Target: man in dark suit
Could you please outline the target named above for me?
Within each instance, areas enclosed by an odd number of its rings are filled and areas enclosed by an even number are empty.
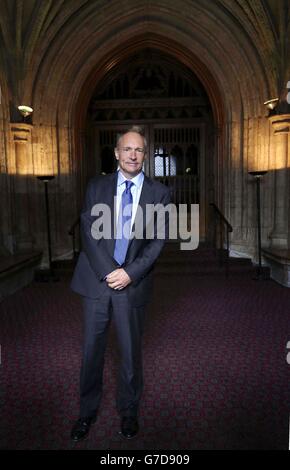
[[[101,398],[104,360],[108,328],[111,317],[115,323],[120,351],[121,361],[118,380],[116,404],[121,418],[121,434],[128,439],[134,437],[138,431],[138,410],[143,384],[141,343],[144,323],[145,307],[149,300],[152,289],[153,266],[163,247],[168,229],[168,213],[163,220],[165,236],[160,236],[156,226],[156,214],[148,220],[145,209],[151,205],[164,208],[170,201],[169,191],[167,187],[145,176],[142,170],[146,152],[146,141],[139,128],[135,127],[118,137],[115,153],[120,169],[114,174],[94,177],[89,183],[81,216],[81,230],[82,248],[73,277],[71,285],[72,289],[83,297],[84,327],[83,355],[80,378],[80,415],[71,432],[71,437],[75,442],[86,437],[90,429],[91,424],[95,422]],[[104,205],[111,209],[111,214],[100,226],[96,226],[98,208],[104,209]],[[113,236],[100,236],[101,226],[105,232],[111,223],[117,227]],[[142,224],[142,237],[131,234]],[[145,227],[152,225],[153,231],[149,237]]]

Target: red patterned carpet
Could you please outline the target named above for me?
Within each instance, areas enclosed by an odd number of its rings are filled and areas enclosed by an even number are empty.
[[[107,351],[104,382],[104,395],[101,412],[86,441],[73,445],[69,437],[72,423],[78,416],[78,390],[81,343],[81,311],[79,298],[69,290],[69,278],[63,275],[61,282],[48,284],[35,283],[0,303],[1,350],[2,354],[0,403],[2,411],[0,449],[216,449],[288,449],[290,379],[290,366],[286,361],[286,345],[290,338],[290,289],[284,288],[271,281],[253,281],[251,270],[233,274],[228,280],[218,271],[207,276],[170,267],[168,271],[159,268],[156,278],[154,301],[148,315],[144,346],[145,387],[140,415],[140,434],[133,440],[128,442],[119,435],[119,418],[115,409],[115,390],[118,355],[114,331],[111,327],[109,346]]]

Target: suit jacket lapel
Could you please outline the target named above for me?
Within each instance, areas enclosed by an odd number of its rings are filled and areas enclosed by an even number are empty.
[[[152,186],[153,184],[151,180],[145,175],[144,174],[144,179],[141,193],[139,201],[139,205],[143,208],[141,209],[145,208],[147,203],[153,203],[154,200],[152,192]]]
[[[154,196],[152,190],[152,186],[153,184],[151,180],[145,175],[144,174],[144,179],[142,188],[138,205],[142,209],[143,213],[143,228],[145,231],[146,223],[146,205],[149,204],[153,204],[154,202]],[[130,241],[128,247],[128,252],[134,240],[134,236]],[[133,224],[132,229],[134,231],[136,217]]]
[[[108,248],[108,251],[113,257],[114,249],[115,242],[114,237],[114,229],[115,217],[114,198],[117,193],[117,181],[118,173],[116,172],[110,175],[110,180],[108,183],[108,187],[104,192],[104,203],[106,204],[110,207],[111,211],[111,238],[107,240],[106,240]]]

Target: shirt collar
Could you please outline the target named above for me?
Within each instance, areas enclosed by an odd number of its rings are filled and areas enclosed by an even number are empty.
[[[131,179],[129,180],[131,181],[139,188],[140,188],[142,184],[144,179],[144,174],[142,170],[140,173]],[[117,185],[118,187],[123,184],[126,180],[126,179],[120,170],[118,170],[118,176]]]

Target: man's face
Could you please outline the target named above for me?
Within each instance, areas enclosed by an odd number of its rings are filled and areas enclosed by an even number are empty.
[[[146,155],[145,150],[144,140],[142,136],[135,132],[129,132],[124,134],[119,141],[118,146],[115,150],[115,154],[116,158],[119,162],[119,167],[126,179],[130,179],[132,178],[142,171],[143,163]]]

